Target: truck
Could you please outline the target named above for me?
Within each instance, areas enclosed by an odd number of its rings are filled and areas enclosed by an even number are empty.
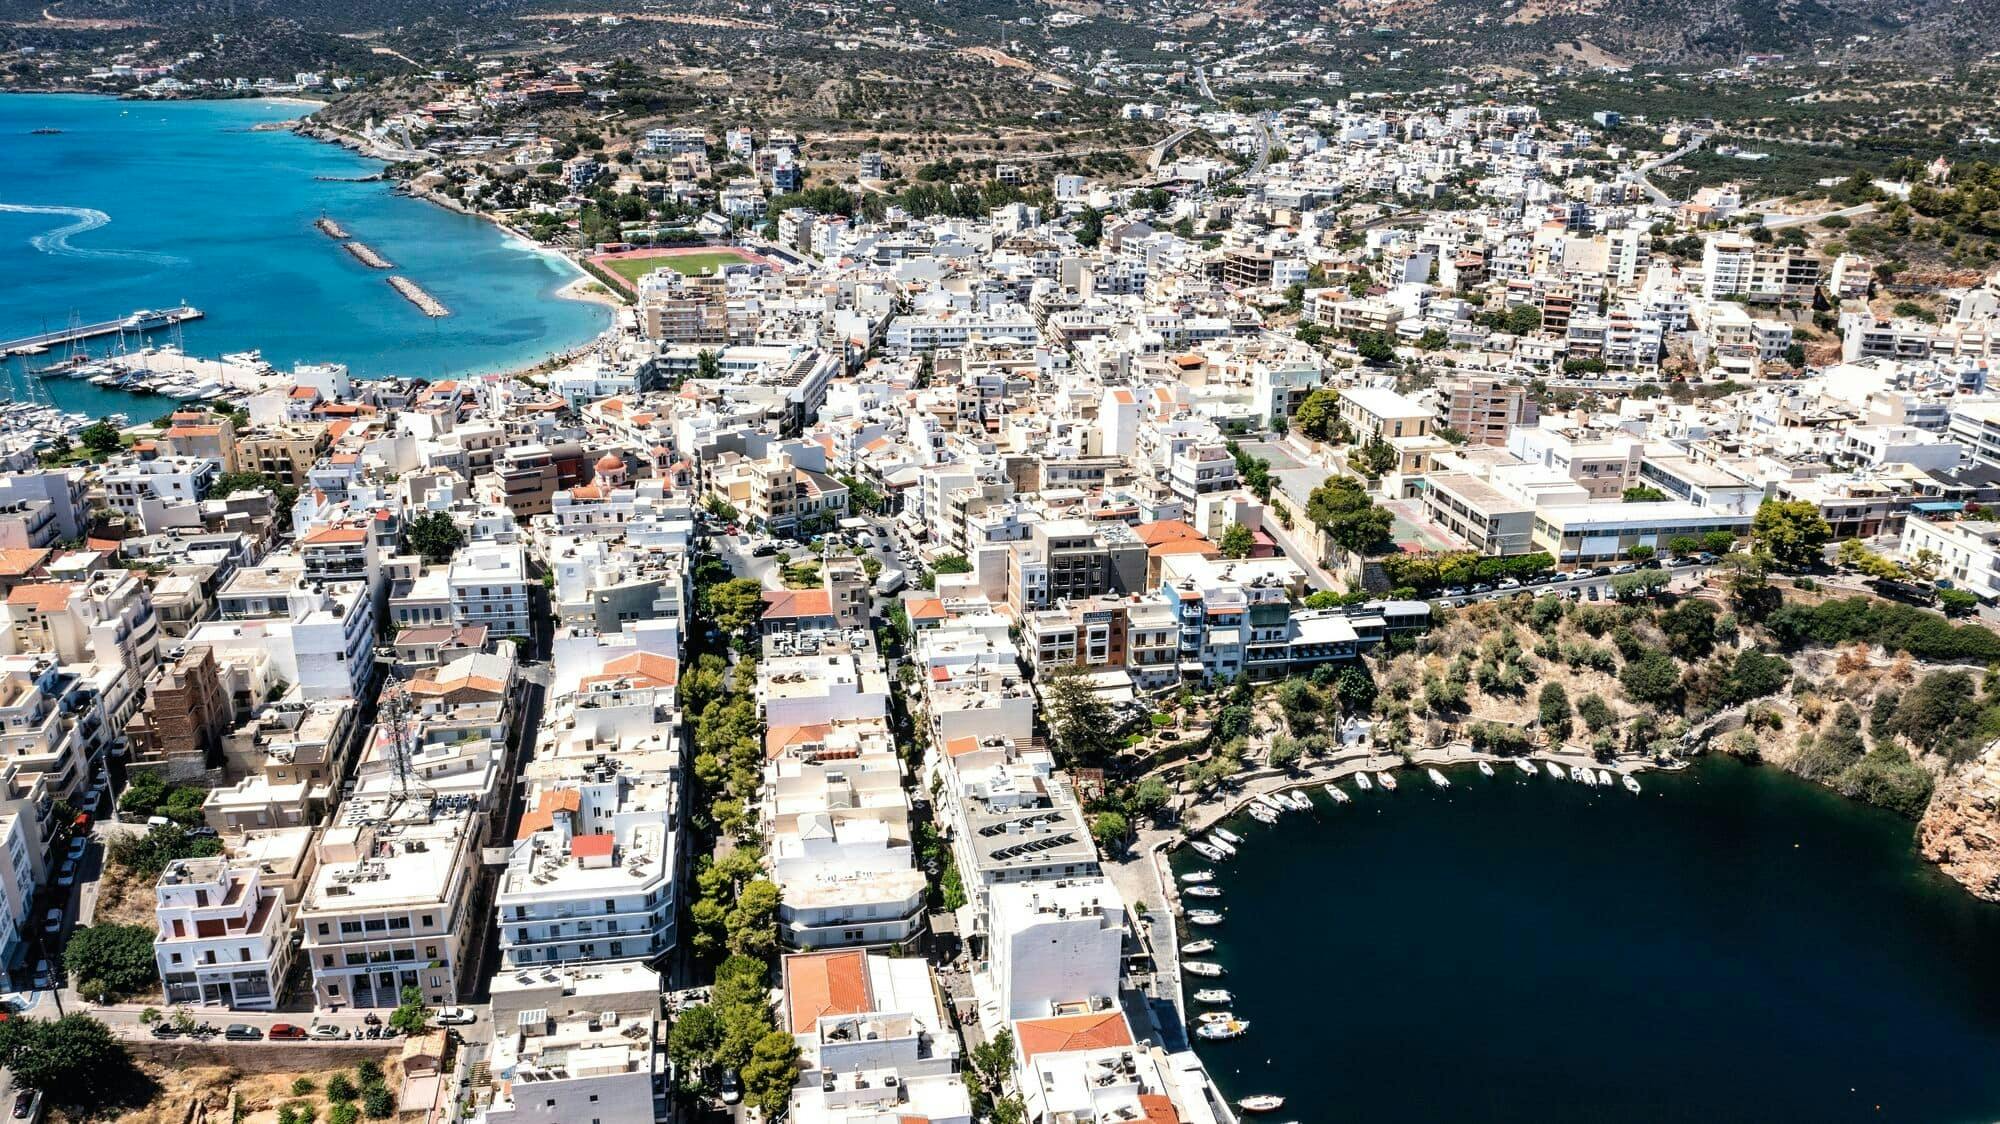
[[[874,587],[877,594],[883,596],[890,596],[901,590],[905,586],[906,576],[902,569],[883,569],[875,580]]]

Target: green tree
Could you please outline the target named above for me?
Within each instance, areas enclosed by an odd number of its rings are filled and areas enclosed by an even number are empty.
[[[1626,488],[1623,492],[1623,503],[1634,503],[1663,502],[1669,498],[1664,492],[1657,488],[1649,485],[1641,485]]]
[[[1330,434],[1330,428],[1338,415],[1339,396],[1337,391],[1329,388],[1319,388],[1309,393],[1295,412],[1292,419],[1292,428],[1304,436],[1316,440],[1327,440]]]
[[[1343,713],[1358,716],[1372,713],[1377,697],[1377,687],[1367,668],[1358,664],[1350,664],[1341,668],[1334,681],[1335,694],[1340,703]]]
[[[972,565],[964,555],[952,554],[940,556],[932,568],[934,574],[941,575],[951,575],[968,573],[972,572]]]
[[[327,1080],[326,1093],[329,1100],[336,1102],[351,1101],[358,1095],[358,1091],[350,1078],[344,1073],[337,1073]]]
[[[1101,848],[1108,852],[1116,852],[1130,835],[1130,823],[1123,814],[1115,811],[1100,812],[1092,818],[1090,826],[1092,835]]]
[[[699,1088],[703,1075],[712,1064],[723,1037],[723,1028],[718,1014],[711,1005],[684,1007],[675,1016],[668,1033],[668,1054],[684,1088],[692,1091]]]
[[[1505,330],[1514,335],[1526,335],[1539,330],[1542,324],[1542,312],[1533,306],[1522,305],[1509,309],[1506,315]]]
[[[762,585],[754,579],[744,578],[725,581],[707,588],[703,594],[706,614],[725,635],[747,634],[761,617],[765,606]]]
[[[430,512],[410,520],[406,525],[404,535],[404,548],[420,555],[426,563],[435,565],[446,562],[465,545],[466,537],[448,513]]]
[[[118,450],[122,444],[120,430],[107,418],[101,418],[97,421],[86,427],[78,433],[78,437],[86,449],[95,454],[107,454]]]
[[[758,878],[745,883],[738,892],[735,904],[729,911],[725,922],[728,935],[728,946],[733,953],[757,957],[770,957],[778,948],[777,917],[780,901],[780,890],[774,882],[764,878]]]
[[[1042,694],[1045,716],[1059,759],[1067,766],[1103,764],[1122,746],[1110,708],[1096,693],[1080,669],[1073,667],[1052,668],[1044,677]]]
[[[1823,549],[1833,532],[1816,505],[1809,501],[1765,500],[1752,518],[1751,536],[1757,550],[1781,568],[1789,570],[1805,569],[1821,561]]]
[[[1538,696],[1538,715],[1542,728],[1552,742],[1561,742],[1567,738],[1572,728],[1570,701],[1567,692],[1560,682],[1551,681],[1544,684]]]
[[[1391,340],[1383,333],[1370,332],[1358,335],[1354,341],[1357,353],[1361,359],[1367,362],[1379,364],[1392,362],[1396,356],[1395,348]]]
[[[774,1027],[755,1041],[749,1059],[740,1067],[739,1074],[743,1084],[746,1102],[758,1108],[765,1120],[776,1120],[783,1116],[789,1106],[792,1090],[798,1076],[798,1044],[792,1035]]]
[[[714,380],[719,378],[721,374],[718,355],[711,350],[705,348],[698,352],[696,359],[696,377],[705,380]]]
[[[64,950],[63,963],[69,974],[79,981],[99,981],[106,990],[117,997],[157,990],[159,982],[153,944],[157,934],[150,926],[112,924],[99,924],[76,929]],[[99,994],[90,994],[88,998],[97,999]]]
[[[421,990],[415,987],[404,987],[400,995],[400,1004],[389,1017],[388,1023],[408,1035],[421,1034],[426,1030],[431,1013],[424,1003]]]
[[[1238,522],[1232,522],[1222,533],[1218,547],[1223,556],[1230,559],[1240,559],[1248,556],[1254,546],[1254,536],[1250,529]]]
[[[1381,553],[1391,542],[1392,517],[1389,512],[1375,505],[1360,482],[1350,477],[1332,475],[1309,495],[1306,507],[1306,517],[1321,528],[1335,545],[1351,553],[1369,555]]]
[[[1679,691],[1680,669],[1672,657],[1658,650],[1648,650],[1639,657],[1626,663],[1619,673],[1619,679],[1628,696],[1636,702],[1665,707],[1677,697]]]
[[[1576,702],[1576,710],[1589,729],[1594,732],[1606,729],[1617,722],[1616,712],[1602,697],[1595,693],[1588,693]]]
[[[1152,817],[1164,810],[1169,801],[1171,793],[1165,782],[1156,777],[1147,777],[1138,782],[1134,787],[1127,801],[1128,808],[1136,815]]]
[[[388,1118],[396,1112],[396,1097],[385,1085],[378,1084],[369,1087],[364,1091],[362,1099],[363,1109],[368,1117],[378,1119]]]
[[[16,1086],[50,1091],[57,1100],[71,1100],[74,1089],[96,1087],[108,1072],[130,1067],[123,1047],[104,1024],[86,1013],[72,1013],[53,1021],[15,1016],[0,1023],[0,1064],[12,1071]]]
[[[1399,458],[1394,446],[1380,436],[1376,436],[1364,444],[1349,451],[1348,465],[1372,480],[1377,479],[1397,466]]]

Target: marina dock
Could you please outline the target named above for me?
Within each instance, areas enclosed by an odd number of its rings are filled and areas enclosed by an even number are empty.
[[[83,325],[74,325],[67,328],[0,342],[0,355],[30,355],[43,353],[50,348],[108,335],[134,333],[142,334],[171,327],[180,323],[202,319],[204,315],[199,309],[183,305],[169,310],[139,310],[122,319]]]
[[[315,227],[331,238],[344,241],[351,236],[340,224],[328,217],[322,216],[314,222]]]
[[[435,318],[448,317],[450,310],[415,282],[403,276],[392,276],[387,279],[388,283],[426,315]]]
[[[361,263],[371,268],[380,269],[393,269],[394,265],[364,243],[350,240],[342,243],[345,249]]]

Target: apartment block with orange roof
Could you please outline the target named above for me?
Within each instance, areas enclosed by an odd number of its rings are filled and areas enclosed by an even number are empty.
[[[798,1043],[802,1072],[793,1093],[790,1117],[802,1124],[883,1124],[925,1121],[934,1124],[971,1124],[973,1118],[968,1089],[959,1074],[960,1040],[939,1002],[940,987],[924,959],[844,950],[787,955],[781,962],[780,1022]]]

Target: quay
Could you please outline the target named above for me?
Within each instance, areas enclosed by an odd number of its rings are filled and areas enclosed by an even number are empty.
[[[435,318],[450,316],[450,310],[415,282],[403,276],[392,276],[387,278],[388,283],[426,315]]]
[[[28,355],[39,354],[53,347],[107,335],[133,333],[146,333],[203,318],[204,312],[190,306],[183,305],[169,310],[139,310],[121,319],[76,326],[0,342],[0,355]]]
[[[361,263],[371,268],[380,269],[389,269],[394,268],[393,264],[382,257],[365,243],[350,240],[342,243],[345,249]]]
[[[314,221],[315,227],[331,238],[344,241],[351,236],[342,226],[329,217],[322,216]]]

